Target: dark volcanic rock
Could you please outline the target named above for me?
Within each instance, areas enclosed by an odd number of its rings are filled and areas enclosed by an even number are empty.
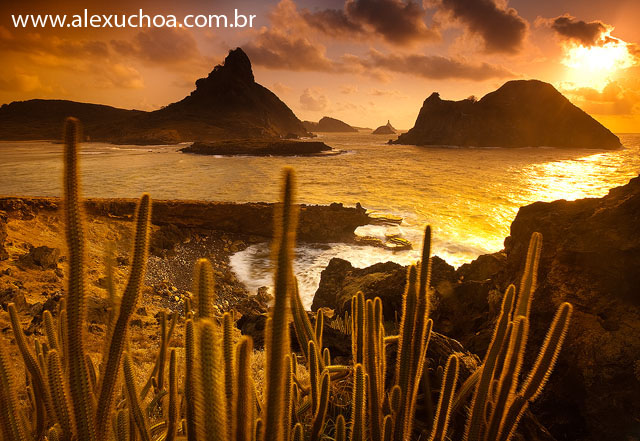
[[[218,155],[233,156],[237,155],[254,156],[287,156],[310,155],[316,155],[333,150],[323,142],[315,141],[273,140],[229,140],[209,143],[197,142],[180,150],[181,152],[205,155]]]
[[[381,126],[375,129],[372,133],[372,134],[377,135],[391,135],[396,134],[396,129],[390,124],[389,120],[386,125]]]
[[[413,128],[392,142],[396,144],[473,146],[482,147],[519,147],[542,146],[577,148],[615,149],[621,146],[620,139],[586,113],[574,105],[551,85],[537,80],[519,80],[507,82],[497,90],[488,94],[477,102],[469,99],[455,102],[443,100],[435,92],[425,100]]]
[[[286,105],[272,92],[255,82],[249,57],[238,48],[229,52],[223,64],[215,67],[207,77],[197,80],[195,90],[182,100],[152,112],[119,109],[107,106],[59,100],[31,100],[6,104],[0,107],[0,139],[9,140],[60,139],[64,118],[75,115],[83,124],[85,138],[89,140],[128,144],[171,144],[187,141],[206,141],[241,138],[278,138],[287,135],[305,136],[309,134],[302,123]]]
[[[310,132],[357,132],[358,130],[351,126],[337,119],[326,116],[322,118],[317,123],[309,121],[304,121],[303,123],[306,129]]]
[[[543,421],[558,439],[613,440],[633,439],[640,431],[640,307],[640,177],[631,180],[629,184],[611,190],[607,196],[597,199],[585,199],[569,202],[562,200],[549,203],[537,203],[521,208],[511,227],[511,236],[505,240],[507,256],[506,271],[501,276],[505,283],[518,280],[524,265],[529,237],[533,231],[541,232],[544,238],[538,278],[538,286],[533,301],[530,342],[532,347],[539,347],[556,309],[561,302],[567,301],[575,305],[572,320],[557,366],[543,395],[534,407]]]
[[[396,316],[401,314],[402,300],[407,274],[407,267],[391,262],[379,263],[363,269],[353,267],[350,262],[339,258],[332,258],[328,265],[322,272],[319,286],[315,294],[311,308],[313,312],[322,307],[333,309],[340,315],[351,309],[351,299],[358,291],[362,291],[368,300],[379,296],[382,301],[385,320],[394,320]],[[437,286],[443,282],[449,283],[455,275],[455,270],[443,260],[436,256],[432,260],[432,285]]]

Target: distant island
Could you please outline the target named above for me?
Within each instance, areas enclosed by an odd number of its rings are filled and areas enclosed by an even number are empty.
[[[488,94],[478,101],[471,99],[456,101],[442,100],[438,93],[434,93],[425,100],[413,128],[389,143],[400,144],[443,146],[510,147],[535,147],[542,146],[568,148],[614,149],[621,147],[620,139],[592,117],[573,104],[550,84],[536,80],[514,80],[506,83],[497,90]]]
[[[375,129],[372,133],[372,134],[377,135],[391,135],[396,134],[396,129],[391,125],[389,119],[387,123],[388,124],[379,127]]]
[[[195,142],[190,146],[180,149],[181,152],[205,155],[240,156],[305,156],[322,154],[333,150],[330,146],[318,141],[275,140],[265,140],[248,139],[244,140],[229,140],[213,142]]]
[[[320,122],[305,121],[303,122],[305,129],[311,132],[358,132],[357,129],[342,121],[337,119],[325,116],[318,121]]]
[[[59,140],[64,119],[73,115],[82,121],[85,140],[107,142],[118,144],[172,144],[189,141],[211,141],[240,138],[276,139],[283,138],[294,138],[310,135],[302,123],[287,105],[268,89],[255,82],[250,60],[240,47],[230,51],[223,64],[215,67],[209,75],[196,81],[196,89],[182,100],[152,112],[120,109],[108,106],[61,100],[34,100],[14,102],[0,106],[0,140]]]

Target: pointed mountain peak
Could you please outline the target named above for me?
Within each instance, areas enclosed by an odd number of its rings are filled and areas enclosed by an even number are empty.
[[[211,90],[221,88],[226,88],[229,84],[234,83],[254,84],[255,82],[250,60],[244,51],[240,48],[230,50],[223,64],[215,66],[206,78],[201,78],[196,81],[196,90],[191,94],[206,93]]]

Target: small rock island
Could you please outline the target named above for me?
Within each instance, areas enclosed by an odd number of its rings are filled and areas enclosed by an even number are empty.
[[[307,156],[323,154],[333,151],[331,147],[319,141],[276,140],[245,139],[243,140],[228,140],[212,142],[196,142],[189,146],[180,149],[181,152],[205,155],[240,156]]]
[[[377,135],[392,135],[396,134],[396,129],[391,125],[389,119],[387,123],[388,124],[379,127],[375,129],[372,133],[372,134]]]
[[[438,93],[434,93],[425,100],[413,128],[389,143],[436,146],[512,147],[540,147],[607,149],[616,149],[621,147],[620,139],[588,114],[573,104],[550,84],[537,80],[514,80],[506,83],[495,91],[488,94],[479,100],[469,99],[458,101],[442,100]]]

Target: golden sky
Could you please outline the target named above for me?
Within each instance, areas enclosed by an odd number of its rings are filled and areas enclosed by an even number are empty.
[[[551,83],[575,103],[615,132],[640,132],[640,45],[640,1],[636,0],[348,0],[254,0],[112,1],[73,0],[61,5],[43,0],[0,3],[0,103],[36,98],[63,99],[148,110],[179,100],[194,89],[194,82],[220,63],[230,48],[241,46],[252,59],[256,81],[274,91],[301,119],[316,120],[327,114],[359,127],[375,127],[389,120],[398,128],[411,128],[424,99],[437,90],[443,99],[462,99],[472,95],[480,97],[510,79],[535,78]],[[180,22],[186,14],[240,14],[255,15],[254,28],[56,28],[14,27],[14,17],[19,14],[84,14],[84,8],[91,14],[121,14],[175,15]]]

